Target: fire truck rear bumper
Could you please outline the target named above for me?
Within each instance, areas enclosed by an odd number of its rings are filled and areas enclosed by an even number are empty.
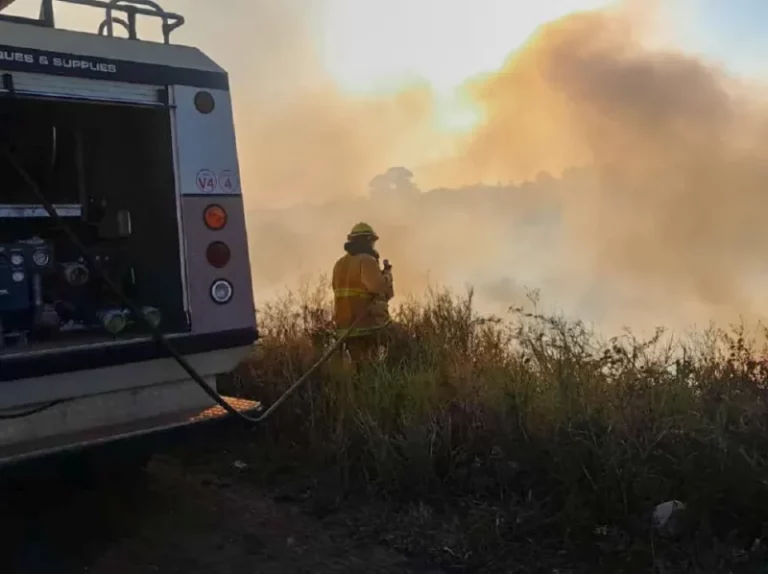
[[[185,429],[229,419],[197,383],[190,379],[172,358],[158,358],[152,360],[0,383],[0,466],[28,458],[95,446],[116,441],[136,438],[143,435],[176,434]],[[212,388],[216,389],[218,376],[229,372],[248,355],[253,347],[244,346],[187,355],[187,360]],[[236,401],[239,409],[249,411],[259,408],[258,402]]]
[[[125,423],[96,426],[82,430],[13,443],[0,446],[0,468],[8,468],[42,460],[51,461],[73,455],[109,450],[114,452],[125,446],[138,447],[149,452],[161,451],[182,441],[186,442],[207,436],[212,432],[221,432],[221,426],[240,422],[237,418],[229,415],[218,405],[202,408],[191,408],[171,413],[133,420]],[[238,412],[256,414],[260,409],[260,404],[255,401],[224,397]]]

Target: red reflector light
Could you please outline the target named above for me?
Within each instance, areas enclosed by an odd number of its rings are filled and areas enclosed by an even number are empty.
[[[209,245],[206,251],[206,257],[210,265],[217,268],[223,268],[229,262],[231,255],[230,249],[224,242],[217,241],[209,244]]]
[[[227,213],[222,206],[215,204],[207,206],[204,212],[204,221],[207,227],[212,230],[220,230],[227,224]]]

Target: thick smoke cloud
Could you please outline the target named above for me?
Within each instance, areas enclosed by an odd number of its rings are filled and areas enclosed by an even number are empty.
[[[762,248],[768,238],[764,218],[767,143],[765,129],[767,115],[753,104],[758,100],[717,68],[680,53],[647,51],[636,39],[628,22],[609,12],[576,14],[543,28],[521,52],[510,58],[502,73],[474,86],[476,97],[487,108],[488,122],[476,135],[461,162],[483,177],[527,177],[538,170],[558,171],[579,164],[590,166],[595,181],[581,189],[566,190],[559,199],[565,215],[564,226],[574,248],[592,254],[591,268],[599,276],[618,276],[668,290],[668,296],[686,298],[712,308],[754,314],[767,306],[750,298],[745,286],[763,267]]]
[[[340,199],[364,191],[364,183],[392,164],[394,151],[406,141],[428,142],[423,125],[429,111],[429,92],[418,89],[390,100],[364,103],[335,98],[331,101],[311,95],[257,132],[248,153],[262,181],[284,193],[303,187],[294,197],[339,199],[324,206],[253,212],[251,228],[256,285],[263,296],[271,289],[330,268],[350,225],[364,218],[380,228],[382,250],[394,261],[399,292],[419,292],[426,284],[474,285],[486,302],[500,309],[521,299],[524,285],[542,288],[545,299],[605,324],[685,323],[759,316],[768,309],[768,302],[761,296],[768,231],[764,222],[768,148],[767,114],[758,88],[747,88],[714,66],[681,52],[649,50],[626,13],[600,11],[572,15],[542,27],[520,51],[511,55],[500,73],[472,80],[465,87],[485,112],[485,123],[466,139],[455,155],[427,165],[409,165],[419,179],[450,187],[475,182],[519,182],[515,185],[434,190],[408,202]]]

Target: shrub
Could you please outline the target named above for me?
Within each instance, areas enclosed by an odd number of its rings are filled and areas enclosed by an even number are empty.
[[[632,544],[649,544],[648,516],[654,505],[669,499],[683,500],[693,511],[698,531],[749,546],[760,537],[768,507],[766,456],[768,449],[765,352],[747,337],[746,329],[715,330],[674,340],[661,330],[643,341],[629,333],[603,341],[582,323],[536,313],[515,309],[505,318],[479,316],[474,309],[471,291],[462,297],[436,289],[419,300],[409,300],[393,311],[397,326],[384,357],[356,372],[337,356],[273,418],[266,432],[275,451],[308,469],[334,469],[343,492],[372,495],[408,508],[452,509],[464,527],[459,561],[466,565],[480,555],[486,563],[509,558],[510,549],[531,540],[559,540],[565,546],[601,548],[631,557]],[[259,317],[263,338],[254,355],[238,369],[241,391],[269,403],[318,358],[333,340],[328,292],[322,285],[264,306]]]

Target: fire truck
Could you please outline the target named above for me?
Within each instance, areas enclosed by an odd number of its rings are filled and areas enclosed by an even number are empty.
[[[184,22],[183,16],[165,11],[152,0],[42,0],[38,18],[15,17],[6,10],[15,0],[0,0],[0,466],[62,454],[109,450],[132,439],[143,439],[142,462],[168,433],[206,426],[236,412],[258,412],[259,404],[227,396],[226,410],[216,390],[218,376],[231,371],[249,352],[257,338],[244,211],[228,74],[197,48],[171,44],[170,37]],[[57,28],[55,11],[65,4],[89,7],[104,13],[102,24],[91,33]],[[150,17],[161,28],[162,42],[137,38],[137,19]]]

